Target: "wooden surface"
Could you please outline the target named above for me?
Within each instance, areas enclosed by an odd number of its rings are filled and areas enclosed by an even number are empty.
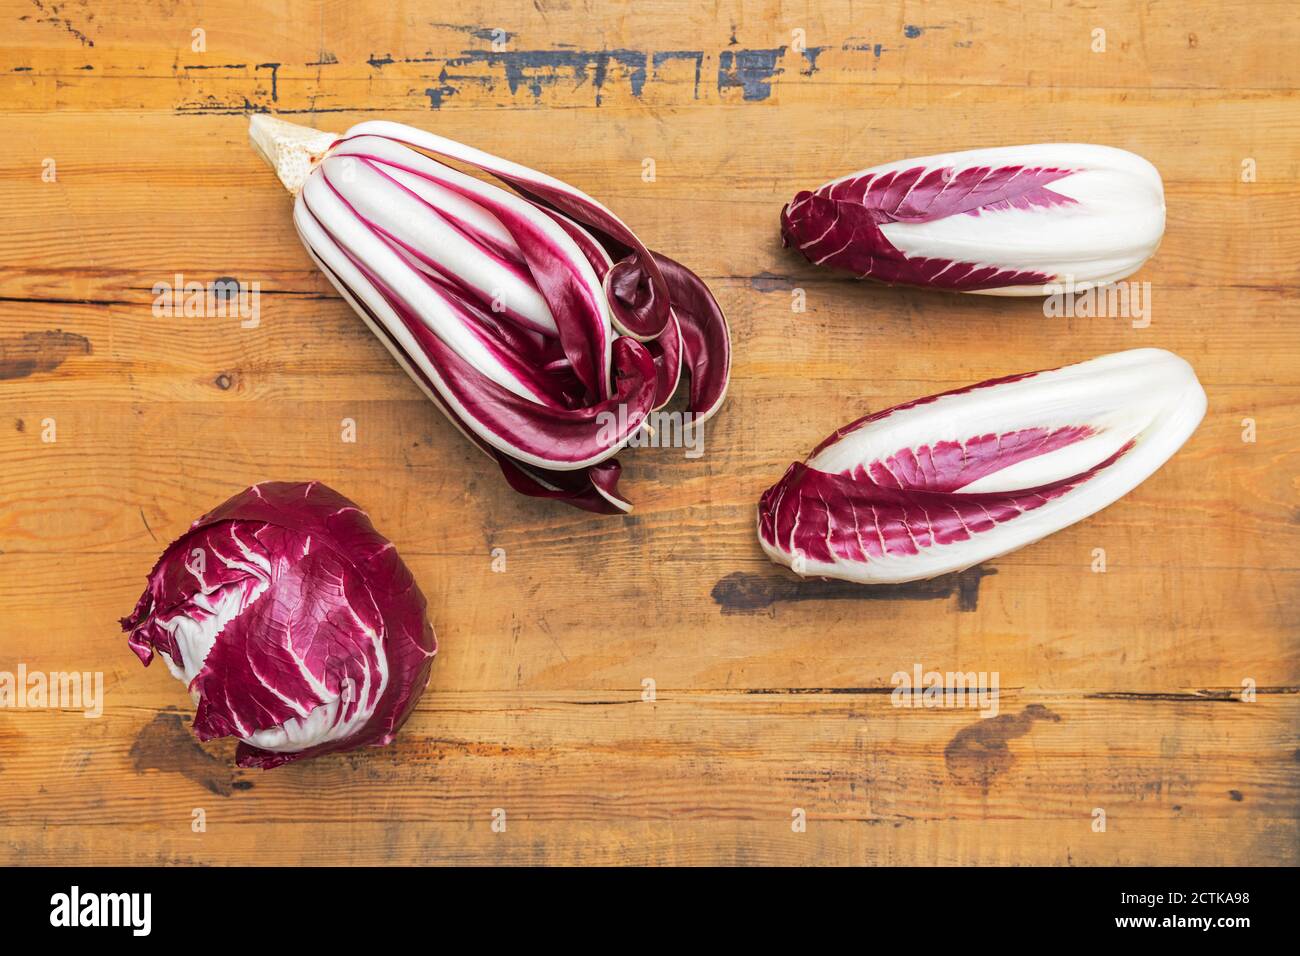
[[[625,8],[572,2],[395,4],[0,0],[0,669],[103,671],[103,718],[70,711],[0,710],[0,862],[803,863],[1296,863],[1300,857],[1299,487],[1300,31],[1291,3],[1230,0],[1128,4],[662,2]],[[667,448],[623,455],[633,516],[603,519],[516,495],[420,395],[311,264],[292,231],[287,197],[245,141],[249,109],[337,130],[379,115],[428,128],[546,170],[603,199],[655,247],[693,265],[732,319],[735,359],[730,397],[694,462]],[[957,580],[878,591],[799,582],[764,559],[753,534],[757,495],[831,429],[871,409],[973,381],[1149,344],[1178,351],[1195,365],[1211,401],[1203,426],[1166,468],[1102,514]],[[254,481],[316,479],[358,500],[399,548],[426,592],[441,645],[428,691],[396,745],[263,772],[234,770],[230,744],[197,745],[187,730],[192,704],[161,667],[141,669],[118,630],[158,552],[196,516]],[[1148,156],[1165,176],[1169,225],[1162,248],[1137,277],[1153,287],[1150,328],[1115,319],[1045,319],[1037,304],[877,288],[817,272],[779,247],[777,212],[793,192],[866,165],[949,149],[1054,140],[1107,142]],[[152,316],[152,286],[175,275],[261,282],[261,322]],[[890,675],[914,668],[1000,674],[999,715],[892,707]],[[357,421],[357,443],[340,441],[341,419]],[[792,289],[806,290],[808,312],[791,312]]]

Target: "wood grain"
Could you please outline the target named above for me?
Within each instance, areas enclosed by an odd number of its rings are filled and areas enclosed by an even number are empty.
[[[0,863],[124,863],[1243,864],[1300,862],[1300,307],[1299,25],[1285,3],[1041,4],[657,3],[652,9],[545,0],[506,14],[494,3],[386,4],[0,0],[0,431],[0,669],[101,671],[105,713],[0,709]],[[668,448],[623,455],[632,516],[606,520],[516,496],[416,391],[310,263],[294,236],[285,195],[246,143],[247,112],[270,111],[336,131],[380,113],[540,166],[603,199],[650,241],[705,276],[733,322],[733,387],[697,461]],[[1211,400],[1207,420],[1176,459],[1119,504],[1036,545],[952,579],[876,591],[798,580],[765,561],[752,535],[757,494],[831,429],[868,410],[975,380],[1145,345],[1173,349],[1193,362]],[[117,629],[156,554],[196,516],[253,481],[313,478],[357,499],[399,547],[426,593],[441,645],[429,691],[395,746],[260,773],[235,770],[229,743],[196,744],[184,691],[159,668],[141,669]],[[1151,283],[1151,320],[1045,318],[1038,304],[871,287],[822,274],[780,248],[775,215],[794,192],[864,165],[946,149],[1042,140],[1098,141],[1136,150],[1161,168],[1170,212],[1164,245],[1136,278]],[[154,287],[176,276],[260,283],[259,321],[154,316]],[[998,675],[997,712],[894,707],[891,676],[914,667]],[[356,444],[339,440],[344,417],[357,422]]]

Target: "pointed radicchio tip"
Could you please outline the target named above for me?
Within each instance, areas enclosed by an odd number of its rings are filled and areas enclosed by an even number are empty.
[[[192,728],[200,740],[238,736],[237,761],[240,766],[269,768],[301,758],[368,745],[387,745],[409,716],[427,684],[436,643],[423,596],[392,544],[375,530],[367,516],[355,504],[321,484],[265,483],[247,489],[200,518],[161,555],[132,614],[121,622],[131,648],[146,666],[159,654],[173,675],[186,683],[198,704]]]
[[[1159,469],[1193,433],[1204,415],[1207,399],[1191,367],[1180,357],[1155,348],[1116,353],[1062,368],[997,379],[890,408],[843,427],[818,446],[806,462],[792,464],[781,479],[764,493],[758,507],[758,537],[768,557],[804,576],[836,578],[868,584],[908,582],[959,571],[1041,539],[1110,505]]]
[[[1136,271],[1153,254],[1164,232],[1165,210],[1161,177],[1151,164],[1135,154],[1111,147],[1081,144],[1042,144],[974,150],[904,160],[866,169],[797,195],[781,212],[782,240],[812,262],[881,282],[996,295],[1029,296],[1089,288],[1117,281]]]

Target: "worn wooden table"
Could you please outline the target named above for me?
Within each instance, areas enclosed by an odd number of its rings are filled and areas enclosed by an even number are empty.
[[[103,717],[68,709],[0,709],[0,862],[803,863],[1295,863],[1300,858],[1297,616],[1300,190],[1300,30],[1289,3],[1216,0],[1151,4],[863,3],[654,3],[655,11],[548,0],[508,13],[487,2],[393,4],[0,0],[0,670],[103,672]],[[251,109],[335,130],[381,116],[426,127],[552,172],[611,204],[649,243],[690,264],[710,283],[734,324],[734,383],[699,460],[656,448],[623,456],[633,516],[603,519],[516,495],[421,396],[311,264],[292,231],[287,196],[245,141]],[[828,431],[870,409],[989,377],[1149,344],[1175,350],[1193,362],[1210,396],[1206,422],[1170,465],[1103,514],[958,579],[878,591],[800,582],[762,557],[753,530],[757,494]],[[395,746],[256,773],[234,769],[231,746],[193,741],[188,697],[161,667],[141,668],[118,631],[157,553],[196,516],[255,480],[316,478],[359,500],[414,568],[442,643],[428,693]],[[815,271],[779,246],[777,212],[793,192],[865,165],[947,149],[1054,140],[1098,141],[1138,151],[1162,170],[1169,209],[1165,244],[1137,278],[1151,283],[1151,325],[1115,318],[1045,318],[1038,304],[868,287]],[[153,286],[176,276],[261,283],[260,322],[152,314]],[[998,712],[892,707],[891,674],[914,669],[998,674]],[[341,441],[342,419],[357,422],[357,442]]]

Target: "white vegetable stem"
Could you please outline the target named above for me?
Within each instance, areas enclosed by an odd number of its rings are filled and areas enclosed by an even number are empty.
[[[252,145],[276,173],[280,180],[292,195],[296,196],[303,187],[310,172],[328,150],[330,146],[340,138],[338,134],[319,130],[303,125],[291,123],[263,114],[255,114],[250,118],[249,135]]]

